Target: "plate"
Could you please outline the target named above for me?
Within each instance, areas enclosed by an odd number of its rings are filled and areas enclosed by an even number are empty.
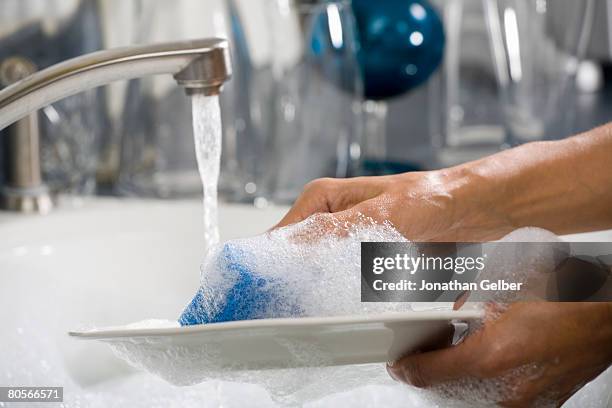
[[[99,340],[109,343],[118,355],[135,365],[157,373],[175,383],[192,383],[205,372],[217,371],[250,370],[359,364],[393,361],[412,351],[433,345],[448,332],[448,327],[456,320],[468,322],[483,317],[482,310],[436,311],[429,310],[353,316],[288,318],[239,321],[181,327],[141,328],[106,328],[83,331],[71,331],[69,335],[85,340]],[[165,364],[172,364],[171,368],[161,367]]]

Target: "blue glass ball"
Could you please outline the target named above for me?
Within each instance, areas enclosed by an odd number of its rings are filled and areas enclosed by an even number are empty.
[[[352,0],[352,8],[355,18],[355,22],[331,8],[321,7],[320,14],[313,18],[310,27],[310,63],[317,67],[325,78],[348,92],[356,92],[363,84],[366,99],[381,100],[401,95],[427,81],[439,66],[443,58],[445,43],[445,36],[442,21],[433,6],[426,0]],[[357,59],[352,58],[356,52]]]
[[[353,0],[353,9],[358,29],[360,47],[359,60],[364,76],[366,98],[375,100],[386,99],[403,94],[423,83],[435,72],[443,59],[445,36],[442,21],[432,6],[425,0]]]

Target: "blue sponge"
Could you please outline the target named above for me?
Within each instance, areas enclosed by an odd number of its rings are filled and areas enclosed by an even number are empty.
[[[223,304],[219,307],[213,308],[209,300],[205,296],[201,288],[197,292],[192,300],[178,319],[181,326],[242,320],[257,319],[268,317],[277,317],[268,315],[281,300],[278,293],[273,292],[273,280],[263,277],[248,267],[245,261],[250,258],[247,253],[235,245],[227,243],[218,255],[217,266],[225,277],[236,280],[235,282],[225,295]],[[215,309],[216,313],[210,314]]]

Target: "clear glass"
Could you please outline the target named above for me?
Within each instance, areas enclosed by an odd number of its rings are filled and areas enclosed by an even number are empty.
[[[99,50],[103,42],[100,17],[96,0],[3,0],[0,4],[0,62],[15,55],[30,60],[39,70],[82,54]],[[105,109],[105,91],[100,89],[86,91],[57,102],[41,110],[39,114],[41,143],[41,164],[44,180],[54,192],[72,195],[92,194],[95,189],[100,144],[105,135],[109,134],[108,119]]]
[[[350,174],[360,156],[360,143],[363,126],[361,108],[362,88],[356,55],[356,41],[353,16],[349,2],[342,1],[317,4],[287,0],[269,0],[259,1],[231,0],[236,73],[231,90],[235,103],[235,173],[239,182],[236,194],[260,204],[270,201],[285,203],[294,200],[308,181],[324,176],[345,177]]]
[[[489,0],[441,0],[436,3],[442,10],[447,40],[441,78],[441,90],[443,98],[441,113],[443,126],[440,140],[435,139],[434,144],[438,151],[439,166],[449,166],[495,152],[504,143],[505,135],[503,124],[503,117],[499,100],[499,88],[495,74],[495,62],[491,50],[491,44],[486,22],[486,4]]]
[[[172,198],[197,197],[202,195],[202,187],[197,168],[193,136],[191,100],[171,76],[166,75],[132,80],[126,83],[114,85],[110,90],[112,99],[111,114],[120,146],[120,160],[117,192],[122,195],[143,197]],[[137,0],[129,2],[118,0],[106,0],[114,2],[107,6],[107,17],[116,31],[107,35],[108,47],[114,47],[140,43],[151,43],[213,37],[229,37],[229,26],[226,1],[222,0],[197,1],[187,0],[168,1],[162,0]],[[120,17],[126,21],[125,25],[111,23]],[[224,111],[232,112],[224,106]],[[232,149],[228,147],[227,152],[231,153]]]
[[[592,0],[581,1],[563,0],[553,2],[544,0],[439,0],[435,3],[443,9],[447,41],[442,79],[443,108],[442,113],[443,131],[440,139],[433,142],[439,149],[438,160],[440,166],[448,166],[487,155],[504,148],[534,140],[565,137],[573,132],[574,79],[579,60],[586,48],[593,7]]]
[[[588,44],[595,3],[591,0],[576,1],[570,0],[553,1],[541,0],[497,0],[493,2],[485,2],[487,9],[487,18],[496,64],[496,72],[501,92],[501,99],[508,144],[515,145],[534,140],[562,138],[572,134],[574,122],[575,77],[579,61],[583,56]]]

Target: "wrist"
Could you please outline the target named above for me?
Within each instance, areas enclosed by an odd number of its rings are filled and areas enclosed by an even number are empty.
[[[448,194],[452,198],[455,221],[453,227],[457,236],[466,241],[481,241],[497,239],[521,226],[504,209],[509,202],[499,178],[492,178],[482,169],[483,163],[479,161],[467,163],[447,169],[437,171],[437,177],[444,180],[448,188]]]

